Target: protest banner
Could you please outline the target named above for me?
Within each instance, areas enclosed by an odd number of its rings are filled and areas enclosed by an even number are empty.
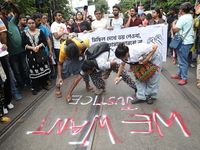
[[[151,25],[144,27],[130,27],[121,29],[109,30],[103,30],[87,33],[79,33],[78,36],[79,38],[84,39],[89,39],[90,41],[90,45],[100,42],[105,42],[109,43],[112,50],[115,50],[119,42],[123,42],[127,45],[132,45],[138,43],[157,44],[159,47],[159,49],[163,57],[163,61],[166,61],[167,45],[167,27],[169,26],[162,24],[158,24],[160,25]]]

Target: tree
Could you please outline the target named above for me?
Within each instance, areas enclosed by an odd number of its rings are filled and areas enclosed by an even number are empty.
[[[95,0],[95,2],[89,2],[89,5],[95,5],[96,9],[98,9],[102,11],[103,13],[107,13],[109,9],[109,8],[108,4],[106,0]]]
[[[68,4],[68,0],[25,0],[27,1],[21,0],[12,0],[13,3],[20,8],[21,14],[33,14],[31,13],[37,12],[49,14],[50,17],[51,15],[51,13],[55,10],[60,10],[62,13],[64,18],[69,18],[73,13],[71,9]],[[5,0],[0,0],[1,3],[5,2],[3,1]],[[9,8],[8,9],[9,11]]]

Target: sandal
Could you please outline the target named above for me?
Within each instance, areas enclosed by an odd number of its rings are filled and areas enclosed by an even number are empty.
[[[51,81],[48,80],[47,83],[48,85],[52,85]]]
[[[57,98],[61,98],[62,97],[62,93],[60,92],[55,92],[55,94]]]
[[[94,92],[96,90],[92,89],[94,88],[90,86],[85,88],[90,92]]]
[[[196,85],[198,86],[196,87],[200,89],[200,81],[198,81]]]
[[[8,123],[12,120],[10,118],[6,117],[1,117],[0,120],[2,123]]]

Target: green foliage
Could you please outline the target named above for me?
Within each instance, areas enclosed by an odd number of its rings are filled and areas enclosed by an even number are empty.
[[[44,3],[43,7],[36,5],[36,1],[38,0],[12,0],[13,3],[20,8],[21,14],[31,14],[35,12],[37,12],[49,14],[55,10],[60,10],[63,14],[63,16],[65,19],[68,18],[73,15],[73,13],[71,9],[68,4],[68,0],[42,0],[43,4]],[[3,1],[5,0],[0,0],[1,3],[5,2]],[[8,7],[8,11],[9,10],[12,8]]]
[[[58,10],[62,12],[63,18],[67,19],[74,15],[74,13],[71,8],[70,8],[68,4],[69,4],[68,0],[60,0],[56,2],[57,1],[55,1],[52,8],[53,12],[54,10]]]
[[[22,14],[28,14],[29,13],[30,14],[36,11],[38,10],[34,7],[35,1],[36,0],[26,0],[26,2],[25,2],[22,0],[12,0],[12,1],[15,5],[19,7]],[[1,0],[1,3],[5,2],[3,1],[5,0]],[[11,7],[8,7],[8,11],[10,8]]]
[[[89,2],[89,5],[95,5],[96,9],[98,9],[102,11],[103,13],[107,13],[109,9],[109,8],[108,4],[106,0],[95,0],[95,2]]]
[[[168,12],[170,7],[173,6],[177,7],[177,9],[179,8],[180,4],[181,4],[186,1],[184,0],[133,0],[135,1],[131,0],[121,0],[121,2],[117,4],[122,10],[122,12],[124,12],[130,9],[130,7],[135,6],[139,6],[141,1],[141,5],[143,5],[145,10],[147,10],[145,11],[152,9],[149,7],[153,4],[158,8],[163,7],[163,8],[166,13]],[[195,0],[187,0],[187,2],[189,2],[193,5],[195,4]]]

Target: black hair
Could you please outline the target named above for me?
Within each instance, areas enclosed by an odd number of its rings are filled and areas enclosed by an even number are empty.
[[[141,16],[146,16],[146,14],[144,13],[142,13]]]
[[[160,7],[160,9],[163,9],[163,7]]]
[[[161,15],[160,9],[156,8],[153,9],[157,12],[157,13],[160,19],[161,17],[162,19],[162,13]]]
[[[133,9],[136,11],[134,12],[138,12],[138,8],[134,6],[130,8],[130,10]]]
[[[84,17],[82,12],[78,11],[76,14],[76,18],[77,20],[77,15],[79,12],[82,16],[82,20],[83,20],[83,16]]]
[[[86,4],[84,7],[84,10],[87,10],[88,8],[88,6]]]
[[[176,11],[176,7],[172,6],[171,8],[170,6],[170,10]]]
[[[55,18],[59,12],[60,13],[62,14],[61,11],[57,10],[56,9],[53,13],[53,18]]]
[[[124,43],[119,43],[115,51],[115,56],[118,58],[127,56],[126,55],[126,53],[130,52],[129,51],[129,48],[127,46],[126,47]]]
[[[33,17],[28,17],[27,20],[28,23],[28,20],[34,20],[35,23],[35,21]]]
[[[118,6],[114,6],[112,7],[113,9],[116,8],[120,11],[121,11],[120,7]]]
[[[73,18],[69,18],[68,21],[71,19],[75,22],[75,19]]]
[[[96,9],[94,12],[94,14],[99,11],[102,13],[103,12],[99,9]]]
[[[41,14],[37,12],[35,13],[33,13],[31,17],[32,18],[34,19],[32,20],[37,20],[35,19],[40,18],[41,20]]]
[[[146,18],[148,21],[152,19],[152,17],[151,13],[148,13],[146,16]]]
[[[65,47],[64,47],[67,57],[72,59],[80,57],[79,56],[79,49],[77,45],[71,40],[66,40]]]
[[[191,11],[193,7],[192,6],[190,2],[185,2],[180,5],[180,9],[186,13],[189,13],[190,11],[190,9]]]
[[[83,63],[83,64],[81,68],[81,69],[83,72],[92,71],[93,69],[94,67],[95,69],[95,65],[93,61],[91,60],[85,60]]]
[[[19,20],[23,19],[24,18],[28,18],[24,15],[20,15]]]
[[[90,20],[90,22],[94,21],[90,18],[88,17],[86,18]]]

